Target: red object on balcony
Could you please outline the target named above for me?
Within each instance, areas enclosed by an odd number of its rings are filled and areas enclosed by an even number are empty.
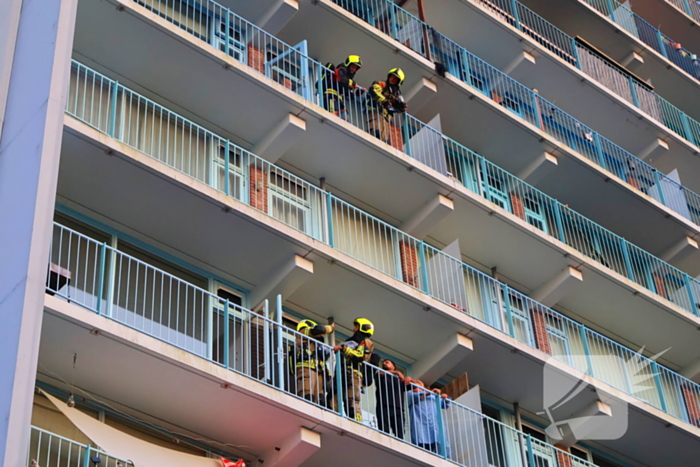
[[[245,462],[241,459],[235,462],[226,459],[222,457],[220,457],[222,464],[223,467],[246,467],[246,466]]]

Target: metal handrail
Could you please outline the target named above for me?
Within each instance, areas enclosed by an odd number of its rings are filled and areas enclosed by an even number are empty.
[[[96,464],[93,460],[99,459],[98,463],[102,467],[124,467],[133,465],[132,461],[113,456],[95,447],[77,442],[40,428],[32,426],[26,465],[30,465],[33,460],[40,467],[89,467]]]

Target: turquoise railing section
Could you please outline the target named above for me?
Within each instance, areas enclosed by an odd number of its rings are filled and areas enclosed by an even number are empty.
[[[332,217],[334,203],[327,204],[325,210],[316,209],[328,196],[305,181],[280,170],[227,140],[74,61],[73,75],[67,106],[68,113],[119,140],[237,199],[274,215],[283,222],[333,246],[339,241],[332,233],[338,229],[331,223],[321,225],[324,220]],[[402,139],[413,147],[412,158],[460,181],[465,187],[610,269],[695,315],[699,314],[700,282],[579,214],[411,116],[405,116]],[[268,186],[272,197],[269,202],[249,189],[262,176],[272,173]],[[394,258],[390,257],[375,258],[385,264],[393,264]],[[177,128],[188,128],[184,133]]]
[[[515,338],[683,420],[689,421],[686,405],[700,398],[700,386],[667,369],[659,367],[657,390],[640,386],[656,363],[538,303],[489,276],[295,176],[74,61],[67,113],[105,133],[114,127],[112,137],[292,227]],[[567,242],[607,266],[625,271],[628,276],[675,294],[672,298],[694,310],[695,297],[700,297],[699,283],[611,233],[594,224],[458,144],[448,140],[441,146],[445,156],[440,163],[474,192],[518,215],[534,226]],[[70,289],[54,292],[132,326],[143,322],[143,317],[128,310],[136,304],[149,303],[131,293],[115,271],[107,278],[99,270],[137,271],[148,266],[109,247],[79,236],[88,246],[61,247],[65,242],[55,234],[50,262],[72,272]],[[204,323],[172,334],[172,327],[147,323],[150,333],[200,355],[215,355],[206,343]],[[411,120],[405,131],[429,145],[431,137],[442,141],[442,135],[428,127],[416,128],[417,121]],[[190,308],[206,309],[208,292],[189,292]],[[171,276],[166,290],[182,290],[183,282]],[[81,260],[65,256],[66,249],[76,255],[86,252]],[[181,309],[173,304],[184,300],[177,297],[169,301],[168,309]],[[149,278],[146,270],[138,277]],[[119,106],[117,110],[110,108],[112,102]],[[117,126],[109,121],[117,117]],[[225,309],[233,305],[220,304]]]
[[[34,460],[36,467],[92,467],[96,465],[103,467],[121,467],[134,466],[131,461],[112,456],[94,447],[77,442],[37,427],[31,426],[30,447],[25,465],[30,466]],[[99,459],[97,463],[92,461]]]
[[[509,110],[628,183],[634,188],[650,196],[700,226],[700,196],[689,190],[577,120],[539,95],[482,60],[389,0],[332,0],[332,1],[423,56],[444,65],[447,71]],[[700,144],[700,124],[651,90],[636,78],[616,67],[599,55],[595,54],[515,0],[476,0],[501,17],[505,22],[527,34],[545,47],[581,70],[681,137],[696,145]]]
[[[666,1],[685,13],[700,23],[700,6],[696,0],[664,0]]]
[[[519,2],[512,0],[475,0],[495,14],[505,22],[515,27],[567,61],[634,106],[645,112],[652,118],[697,147],[700,143],[700,124],[685,113],[657,94],[648,86],[626,70],[612,63],[605,57],[592,51],[558,29]],[[518,22],[512,20],[517,16]]]
[[[649,23],[640,17],[627,7],[616,0],[582,0],[602,14],[607,17],[660,54],[696,79],[700,79],[700,64],[697,55],[683,48],[680,43],[674,41]],[[689,0],[689,4],[695,1]]]
[[[271,318],[267,300],[259,314],[248,310],[135,258],[68,228],[55,224],[51,247],[49,271],[71,271],[70,278],[66,283],[48,281],[47,293],[57,296],[212,362],[315,405],[377,429],[375,401],[363,396],[355,410],[370,414],[370,419],[357,417],[342,405],[347,400],[343,393],[354,383],[344,379],[340,370],[346,366],[340,353],[335,354],[336,364],[328,363],[329,373],[339,382],[333,385],[324,379],[321,387],[301,387],[291,372],[290,363],[296,360],[294,349],[315,349],[316,355],[325,355],[324,361],[332,358],[332,348],[282,325],[282,297],[277,297],[275,316]],[[485,459],[513,457],[519,445],[505,446],[498,440],[523,438],[527,435],[457,403],[450,401],[440,412],[443,428],[439,434],[440,444],[446,448],[437,454],[460,465],[472,465],[469,460],[475,456]],[[37,460],[42,467],[86,467],[84,460],[90,456],[99,456],[107,467],[117,467],[114,459],[92,448],[34,429],[29,460]],[[542,442],[533,451],[533,455],[545,458],[569,459],[577,466],[595,466]],[[330,393],[339,401],[337,410],[325,401]],[[423,449],[411,441],[410,426],[405,436],[398,439]],[[368,370],[393,378],[381,369],[367,364]],[[516,456],[514,460],[502,465],[521,467]],[[483,437],[475,436],[474,430],[484,428]],[[103,281],[110,285],[103,291],[97,284]]]

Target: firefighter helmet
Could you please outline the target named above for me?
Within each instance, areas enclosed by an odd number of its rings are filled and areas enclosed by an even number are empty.
[[[363,64],[359,55],[349,55],[344,63],[344,66],[349,67],[349,66],[354,64],[355,65],[359,68],[361,68]]]
[[[392,76],[396,76],[399,81],[398,84],[399,86],[403,84],[405,78],[405,74],[402,69],[398,68],[393,68],[395,69],[391,69],[388,73],[388,77]]]
[[[303,332],[306,328],[312,329],[318,325],[313,320],[306,319],[299,322],[296,328],[297,332]]]
[[[371,337],[374,333],[374,326],[372,322],[367,319],[363,318],[358,318],[354,320],[354,325],[358,326],[359,331]]]

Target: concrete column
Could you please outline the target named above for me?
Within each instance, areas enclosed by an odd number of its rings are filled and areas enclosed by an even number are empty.
[[[13,63],[15,46],[19,24],[22,0],[6,0],[0,6],[0,138],[2,135],[2,130],[9,89],[11,72]]]
[[[568,266],[554,277],[542,285],[530,295],[532,299],[541,303],[546,306],[550,307],[554,305],[564,298],[571,288],[577,284],[583,281],[583,276],[581,272],[572,267]]]
[[[7,95],[0,146],[0,263],[0,387],[0,466],[25,466],[29,440],[29,431],[43,310],[44,294],[63,129],[63,121],[78,0],[32,1],[6,0],[0,3],[0,61],[0,99]],[[14,57],[9,57],[13,32],[4,28],[17,29]],[[9,87],[6,81],[9,72]]]
[[[427,203],[410,218],[401,225],[401,229],[408,234],[420,239],[424,238],[428,233],[448,215],[454,210],[454,204],[452,200],[442,195],[438,194],[439,195]]]
[[[255,307],[259,304],[266,298],[272,298],[280,294],[284,297],[287,297],[295,291],[313,274],[313,262],[310,261],[298,255],[296,255],[286,262],[275,268],[267,274],[266,278],[253,289],[250,294],[250,303]]]
[[[264,14],[258,23],[261,28],[273,35],[277,35],[281,30],[298,11],[299,7],[297,0],[277,0],[273,6]]]
[[[289,436],[281,443],[262,455],[260,459],[265,466],[274,467],[298,467],[316,452],[321,446],[321,435],[304,427],[300,427],[298,431],[296,431]]]
[[[271,163],[276,163],[284,154],[296,141],[306,129],[305,121],[292,114],[290,114],[284,118],[260,141],[255,146],[251,152],[266,160]]]

